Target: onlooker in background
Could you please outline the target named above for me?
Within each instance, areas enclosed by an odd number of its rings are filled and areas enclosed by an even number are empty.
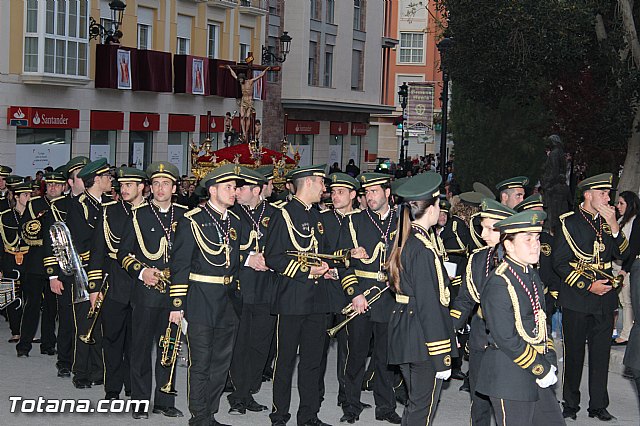
[[[640,251],[640,220],[636,220],[637,215],[640,210],[640,199],[636,193],[629,191],[622,191],[619,196],[616,204],[616,208],[620,217],[618,221],[622,230],[630,243],[630,254],[626,261],[621,264],[621,269],[618,265],[614,266],[614,275],[618,273],[624,276],[624,280],[622,288],[618,295],[623,312],[623,328],[611,344],[615,345],[626,345],[634,322],[634,312],[632,307],[631,294],[631,280],[633,278],[636,286],[640,281],[640,264],[635,275],[631,274],[631,270]]]
[[[341,172],[341,170],[339,166],[338,162],[334,162],[330,168],[329,173],[329,174]]]
[[[346,167],[345,172],[354,178],[360,174],[360,170],[358,166],[355,165],[355,163],[354,159],[350,159],[347,166]]]

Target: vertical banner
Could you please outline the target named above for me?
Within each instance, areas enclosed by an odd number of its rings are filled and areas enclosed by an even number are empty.
[[[144,142],[133,142],[132,162],[135,167],[140,170],[144,170],[144,146],[145,146]]]
[[[174,165],[178,168],[180,175],[187,173],[183,170],[184,160],[184,145],[175,145],[171,144],[173,145],[168,145],[168,162]]]
[[[434,84],[429,82],[409,82],[409,92],[407,108],[407,128],[411,130],[422,131],[426,133],[432,133],[434,129],[433,122],[434,98]]]
[[[263,78],[261,78],[254,81],[253,90],[253,99],[257,100],[261,100],[262,98],[263,86]],[[261,72],[262,71],[257,70],[253,70],[253,78],[257,77]]]
[[[352,141],[349,147],[349,159],[353,159],[356,166],[360,167],[360,141],[355,141],[355,144],[353,140]]]
[[[117,59],[118,81],[118,89],[131,90],[132,87],[131,82],[131,52],[128,50],[117,49]]]
[[[202,59],[193,58],[192,65],[192,88],[191,93],[194,94],[205,95],[204,78],[204,63]]]

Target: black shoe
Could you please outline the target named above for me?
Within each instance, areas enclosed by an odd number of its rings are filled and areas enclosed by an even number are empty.
[[[393,424],[401,424],[402,420],[400,416],[394,411],[393,411],[381,416],[376,415],[376,420],[382,421],[386,421]]]
[[[246,414],[246,409],[244,405],[240,402],[235,402],[230,404],[230,408],[228,412],[229,414],[236,415],[242,415]]]
[[[279,421],[272,421],[271,426],[286,426],[286,421],[282,420],[277,420]]]
[[[312,419],[311,419],[304,423],[298,426],[332,426],[328,424],[323,422],[316,417]]]
[[[101,379],[92,380],[91,383],[92,385],[99,386],[104,384],[104,379],[100,378]]]
[[[453,370],[450,378],[453,379],[459,380],[463,380],[466,379],[467,375],[460,370]]]
[[[135,419],[147,419],[150,417],[149,416],[148,412],[143,409],[139,409],[133,412],[132,413],[132,417]]]
[[[167,417],[183,417],[183,413],[181,411],[174,407],[156,406],[154,406],[152,412],[155,414],[162,414]]]
[[[608,421],[616,419],[616,417],[612,415],[608,412],[606,408],[602,408],[602,409],[593,410],[589,410],[589,412],[588,416],[591,418],[596,418],[602,421]]]
[[[10,343],[18,343],[20,339],[20,336],[18,335],[14,335],[7,341]]]
[[[269,409],[268,408],[268,407],[264,405],[260,404],[256,401],[252,399],[250,402],[245,404],[246,411],[247,410],[253,412],[261,412]]]
[[[86,389],[91,388],[91,383],[88,379],[84,379],[74,378],[72,381],[74,386],[78,389]]]
[[[71,372],[69,368],[65,367],[59,367],[58,370],[57,376],[60,377],[64,378],[65,377],[69,377],[71,376]]]
[[[41,354],[46,355],[52,356],[57,354],[55,353],[57,353],[55,349],[51,348],[46,348],[48,349],[41,349],[40,352]]]
[[[18,358],[23,357],[29,357],[29,352],[25,351],[17,351],[17,356]]]
[[[619,342],[614,338],[611,343],[612,346],[626,346],[628,342],[627,340],[621,341]]]
[[[213,417],[210,421],[209,425],[212,426],[230,426],[232,425],[224,424],[219,422],[214,418]]]
[[[108,400],[118,400],[119,398],[119,393],[117,392],[106,392],[105,398],[103,399]]]
[[[470,392],[470,387],[468,378],[466,378],[463,382],[459,389],[459,391]]]
[[[577,418],[577,412],[575,409],[567,407],[564,407],[562,413],[564,418],[567,419],[576,420]]]
[[[353,413],[345,413],[340,419],[339,421],[342,423],[346,422],[347,423],[352,424],[359,420],[359,416]]]

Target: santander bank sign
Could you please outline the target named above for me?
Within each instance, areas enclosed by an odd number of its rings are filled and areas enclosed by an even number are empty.
[[[79,128],[79,110],[63,109],[41,108],[35,107],[9,106],[7,116],[8,124],[22,127],[35,128]]]

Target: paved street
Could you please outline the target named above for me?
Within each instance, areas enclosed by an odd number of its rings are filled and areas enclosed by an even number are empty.
[[[56,376],[54,357],[40,355],[38,345],[34,347],[29,358],[16,358],[14,345],[6,343],[9,336],[8,326],[0,325],[0,363],[2,367],[0,393],[0,424],[5,425],[127,425],[133,422],[129,414],[14,414],[10,413],[10,396],[37,399],[40,395],[44,398],[89,399],[95,403],[105,395],[101,386],[86,390],[78,390],[73,387],[70,379],[61,379]],[[605,424],[634,425],[640,424],[635,392],[630,382],[619,375],[623,351],[616,348],[612,358],[611,369],[617,372],[610,372],[609,391],[611,401],[610,412],[618,417],[618,421]],[[438,410],[435,425],[468,425],[469,395],[458,391],[460,382],[452,382],[445,387]],[[178,390],[177,407],[185,413],[185,419],[169,419],[159,415],[152,415],[146,423],[156,425],[186,424],[188,416],[186,400],[186,368],[180,367],[178,371]],[[336,405],[336,385],[335,368],[328,371],[326,399],[319,418],[336,426],[342,413]],[[239,426],[250,425],[269,425],[268,413],[251,413],[245,416],[231,416],[227,414],[228,406],[225,395],[222,401],[220,413],[217,417],[219,421]],[[577,425],[600,425],[599,421],[587,418],[586,410],[586,368],[583,382],[583,408],[578,417]],[[271,405],[271,383],[265,383],[260,393],[256,395],[256,400],[266,405]],[[369,409],[361,415],[359,425],[382,425],[387,424],[375,420],[373,410]],[[293,420],[288,424],[295,425],[295,410],[298,404],[297,393],[294,389],[292,406]],[[363,401],[373,404],[372,392],[364,392]],[[330,365],[335,365],[335,348],[331,348]],[[145,420],[140,420],[139,424],[145,424]]]

